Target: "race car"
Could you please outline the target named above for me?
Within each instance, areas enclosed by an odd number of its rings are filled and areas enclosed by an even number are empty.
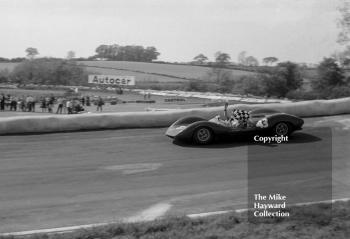
[[[243,127],[228,121],[229,120],[223,120],[218,116],[209,120],[199,117],[193,116],[180,118],[169,127],[166,132],[166,136],[170,137],[176,140],[185,141],[191,141],[198,144],[207,144],[212,143],[214,139],[222,137],[237,138],[241,136],[253,134],[270,134],[280,136],[287,136],[297,130],[301,130],[304,123],[303,119],[296,116],[280,112],[270,109],[257,109],[249,112],[249,116],[248,123]]]

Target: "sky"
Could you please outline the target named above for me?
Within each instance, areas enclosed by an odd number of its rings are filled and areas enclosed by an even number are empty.
[[[237,61],[238,54],[244,51],[260,60],[265,57],[274,56],[281,61],[288,60],[298,62],[317,63],[341,47],[335,42],[339,31],[337,24],[339,0],[0,0],[0,28],[2,32],[0,39],[0,57],[25,57],[25,48],[32,47],[37,48],[41,56],[58,57],[65,57],[68,51],[73,50],[77,57],[86,57],[94,55],[97,47],[102,44],[155,46],[160,53],[159,60],[175,62],[188,62],[201,52],[211,60],[214,60],[214,56],[217,51],[228,53],[233,61]]]

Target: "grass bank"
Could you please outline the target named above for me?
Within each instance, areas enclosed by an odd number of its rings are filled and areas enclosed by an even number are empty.
[[[252,238],[282,238],[286,239],[293,238],[329,238],[346,239],[350,238],[350,201],[345,202],[336,202],[332,204],[319,204],[296,207],[291,208],[289,218],[277,219],[265,219],[257,223],[252,223],[248,222],[246,213],[230,213],[222,215],[203,218],[191,219],[187,217],[167,218],[150,222],[138,223],[123,223],[100,227],[75,231],[75,232],[63,234],[40,234],[28,236],[27,238],[34,239],[91,239],[95,238],[104,239],[115,239],[119,238],[126,239],[145,239],[182,238],[201,239]],[[9,236],[2,236],[0,239],[11,239],[17,237]]]

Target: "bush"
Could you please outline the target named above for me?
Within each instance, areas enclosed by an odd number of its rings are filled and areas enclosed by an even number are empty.
[[[151,85],[150,88],[152,90],[162,90],[162,87],[159,85]]]
[[[10,74],[7,68],[6,68],[0,71],[0,83],[9,83]]]
[[[239,80],[236,85],[237,85],[243,90],[244,94],[261,95],[265,95],[265,93],[263,87],[262,81],[259,77],[255,76],[242,76]]]
[[[324,58],[324,59],[320,64],[317,69],[318,74],[318,78],[312,81],[312,88],[315,90],[322,91],[326,91],[331,87],[335,87],[339,86],[346,85],[346,82],[343,71],[335,60],[336,59],[330,58]]]
[[[17,65],[12,72],[11,77],[13,81],[19,84],[27,84],[60,85],[86,85],[88,72],[86,72],[84,67],[77,64],[73,61],[69,61],[60,59],[48,58],[38,58],[40,59],[27,60]]]
[[[350,86],[339,86],[331,88],[331,90],[327,91],[324,93],[326,98],[333,99],[337,98],[350,97]]]
[[[234,89],[235,81],[229,78],[227,78],[223,79],[223,80],[219,82],[219,85],[217,90],[221,93],[232,93],[233,89]]]
[[[289,90],[286,78],[278,74],[274,74],[270,75],[265,74],[260,76],[262,81],[264,91],[266,95],[270,96],[281,97],[285,97]]]
[[[279,69],[277,74],[284,79],[285,79],[286,83],[286,88],[289,90],[295,90],[301,87],[302,85],[303,80],[301,76],[301,72],[299,67],[298,64],[292,62],[286,61],[288,62],[282,62],[278,64]]]
[[[208,91],[208,85],[204,82],[200,80],[189,80],[188,84],[187,82],[184,88],[185,91],[195,91],[204,92]]]
[[[245,94],[250,94],[258,96],[268,96],[283,97],[287,94],[288,90],[286,82],[286,79],[285,79],[277,74],[261,74],[257,76],[245,76],[241,77],[239,83]]]

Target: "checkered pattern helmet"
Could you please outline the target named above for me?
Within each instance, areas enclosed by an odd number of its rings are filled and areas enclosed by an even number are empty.
[[[250,114],[249,112],[244,110],[234,109],[232,112],[232,117],[237,120],[240,121],[246,121],[250,118]]]

